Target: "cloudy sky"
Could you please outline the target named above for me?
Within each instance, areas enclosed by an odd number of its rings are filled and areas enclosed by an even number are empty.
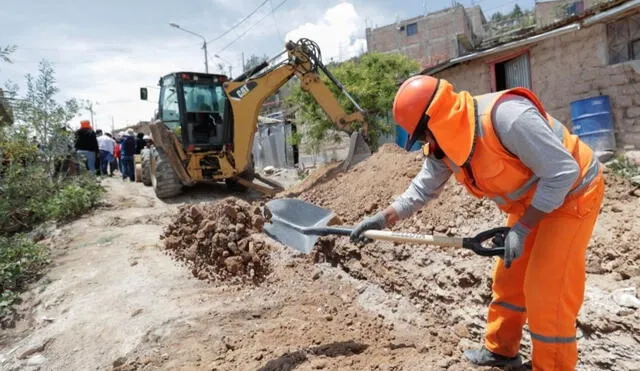
[[[116,128],[150,118],[156,105],[158,77],[172,71],[183,70],[204,71],[204,56],[201,39],[168,25],[171,21],[208,39],[209,72],[220,72],[218,64],[231,65],[234,77],[241,69],[242,52],[247,59],[251,54],[272,56],[281,51],[285,40],[307,37],[317,41],[322,50],[324,60],[342,60],[366,51],[365,27],[381,26],[402,19],[445,8],[452,3],[448,0],[353,0],[349,1],[329,0],[29,0],[0,0],[0,46],[13,45],[19,47],[12,57],[14,63],[0,65],[0,84],[9,79],[23,86],[25,73],[37,74],[38,62],[45,58],[54,64],[61,99],[72,97],[91,100],[96,103],[94,120],[97,127],[109,130],[113,120]],[[522,8],[532,8],[533,1],[509,0],[475,0],[482,6],[486,16],[498,11],[509,12],[517,2]],[[142,86],[150,87],[150,101],[139,101],[138,90]],[[257,12],[236,27],[232,27],[257,8]],[[462,0],[462,5],[471,6],[472,0]],[[79,118],[71,126],[78,127]]]

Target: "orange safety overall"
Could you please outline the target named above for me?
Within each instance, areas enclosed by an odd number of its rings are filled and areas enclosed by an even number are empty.
[[[531,203],[539,178],[502,145],[494,129],[492,116],[496,102],[507,93],[526,97],[534,104],[580,167],[580,175],[559,208],[546,215],[528,236],[522,256],[507,270],[500,258],[495,265],[493,276],[493,299],[489,307],[485,344],[490,351],[508,357],[518,355],[524,323],[528,320],[533,346],[532,361],[534,370],[574,370],[577,362],[576,318],[583,301],[585,281],[585,254],[604,195],[604,181],[601,168],[591,149],[546,112],[537,97],[527,89],[518,88],[474,97],[476,123],[472,154],[461,168],[445,158],[455,177],[475,197],[487,197],[496,202],[499,208],[508,214],[507,225],[513,226]]]

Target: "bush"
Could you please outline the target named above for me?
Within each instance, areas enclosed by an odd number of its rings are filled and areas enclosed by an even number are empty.
[[[105,190],[91,176],[87,175],[69,178],[62,181],[52,181],[41,167],[33,165],[25,167],[19,166],[13,167],[7,171],[2,183],[3,192],[0,196],[0,234],[28,231],[38,223],[48,220],[64,221],[80,215],[95,205]]]
[[[4,237],[0,236],[0,322],[3,328],[11,321],[15,314],[14,306],[20,302],[19,292],[24,289],[25,285],[30,282],[39,277],[41,271],[48,262],[48,256],[46,248],[32,242],[27,238],[21,235],[15,235],[10,237]]]
[[[97,204],[104,190],[95,180],[89,177],[81,177],[73,179],[65,184],[54,196],[48,199],[42,209],[44,213],[43,219],[57,220],[59,221],[72,219],[81,215]]]
[[[10,233],[29,230],[37,223],[43,221],[41,210],[46,201],[55,194],[55,184],[48,176],[40,166],[12,166],[6,171],[2,180],[3,191],[0,195],[0,233]]]
[[[640,168],[633,161],[628,158],[624,156],[619,156],[605,165],[614,172],[613,173],[619,176],[627,178],[632,178],[640,175]]]

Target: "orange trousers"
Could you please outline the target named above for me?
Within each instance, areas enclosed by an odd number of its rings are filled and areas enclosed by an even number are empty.
[[[596,178],[585,192],[544,217],[528,236],[523,255],[512,263],[509,269],[505,268],[500,258],[495,265],[493,277],[493,300],[489,307],[487,327],[485,337],[485,345],[489,350],[498,354],[511,357],[518,353],[524,324],[528,321],[533,346],[532,359],[533,370],[575,370],[578,357],[576,339],[576,319],[583,301],[586,276],[585,265],[585,253],[604,197],[604,179],[601,175]],[[507,224],[512,227],[522,215],[509,214]]]

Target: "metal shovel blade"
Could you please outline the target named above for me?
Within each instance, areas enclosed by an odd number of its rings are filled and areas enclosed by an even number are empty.
[[[264,230],[267,235],[283,244],[303,253],[307,254],[311,252],[319,236],[305,233],[305,229],[321,227],[326,227],[335,216],[331,211],[301,200],[295,199],[278,199],[267,202],[265,206],[271,214],[271,218],[270,223],[265,224]]]

